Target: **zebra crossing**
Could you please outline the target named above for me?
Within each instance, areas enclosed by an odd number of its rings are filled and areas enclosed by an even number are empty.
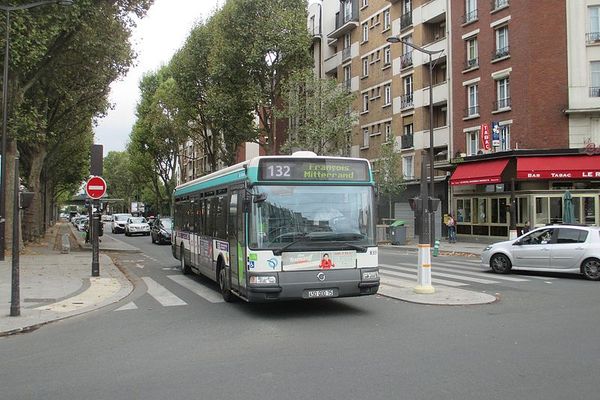
[[[432,284],[468,289],[469,287],[485,285],[521,284],[540,279],[548,282],[556,278],[535,276],[517,276],[490,274],[481,270],[478,261],[472,260],[434,260],[432,267]],[[175,284],[184,291],[175,290],[187,299],[190,295],[194,295],[209,303],[216,304],[224,302],[219,291],[202,283],[197,280],[181,274],[175,274],[176,267],[162,268],[165,274],[159,278],[165,281],[161,283],[148,276],[141,277],[147,288],[146,294],[163,307],[177,307],[189,305],[189,301],[185,301],[166,287]],[[417,265],[406,262],[396,262],[392,264],[383,263],[379,265],[381,281],[382,285],[401,286],[416,282],[417,276]],[[114,310],[121,311],[135,310],[139,308],[135,300]]]
[[[444,260],[435,260],[432,265],[432,284],[443,285],[451,287],[466,287],[476,285],[493,285],[516,284],[530,282],[533,280],[543,280],[548,282],[556,279],[551,277],[529,276],[510,276],[486,273],[480,268],[478,260]],[[399,285],[417,281],[417,265],[404,262],[397,262],[393,264],[379,264],[382,284]]]

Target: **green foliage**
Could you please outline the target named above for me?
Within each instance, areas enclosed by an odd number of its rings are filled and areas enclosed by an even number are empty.
[[[288,79],[283,87],[282,94],[283,104],[277,111],[275,115],[280,118],[289,118],[290,124],[288,131],[288,138],[282,150],[289,153],[294,149],[309,150],[321,155],[339,155],[348,156],[351,145],[350,131],[357,118],[355,113],[350,112],[354,96],[334,79],[320,79],[314,75],[313,71],[308,69],[294,74]]]
[[[405,187],[404,181],[401,172],[401,158],[399,153],[395,151],[393,141],[385,143],[381,145],[380,157],[377,163],[376,170],[378,170],[376,177],[376,182],[379,192],[384,195],[391,196],[397,195],[404,191]]]

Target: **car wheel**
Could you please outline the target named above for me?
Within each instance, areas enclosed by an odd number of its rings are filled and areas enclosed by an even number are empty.
[[[509,273],[512,267],[510,259],[506,255],[502,254],[494,254],[490,260],[490,266],[493,272],[501,274],[505,274]]]
[[[596,281],[600,280],[600,260],[596,259],[588,259],[583,262],[581,270],[582,270],[582,273],[586,279]]]
[[[191,271],[190,267],[186,264],[185,259],[185,249],[183,245],[180,248],[180,269],[182,273],[182,274],[186,275],[190,273]]]
[[[155,242],[154,235],[151,234],[151,241],[154,245]]]
[[[227,302],[232,302],[233,300],[233,295],[226,280],[226,272],[225,267],[221,267],[219,270],[219,285],[220,289],[223,299]]]

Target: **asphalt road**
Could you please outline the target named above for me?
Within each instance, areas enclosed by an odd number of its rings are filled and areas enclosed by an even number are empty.
[[[219,303],[215,284],[203,278],[183,277],[176,269],[177,261],[171,257],[169,246],[152,245],[148,237],[126,238],[121,234],[118,238],[139,247],[144,253],[119,255],[119,261],[145,284],[122,303],[82,317],[52,324],[32,333],[0,339],[0,397],[8,399],[292,399],[515,399],[591,399],[597,396],[599,358],[598,283],[560,276],[508,275],[525,281],[495,281],[487,284],[460,280],[460,276],[493,280],[494,275],[471,271],[468,263],[459,277],[437,278],[466,284],[461,288],[499,293],[499,301],[490,305],[453,307],[416,305],[379,296],[359,298],[271,304]],[[414,254],[382,252],[381,264],[401,266],[417,260]],[[465,258],[434,258],[434,269],[460,267]],[[390,272],[408,274],[404,269]]]

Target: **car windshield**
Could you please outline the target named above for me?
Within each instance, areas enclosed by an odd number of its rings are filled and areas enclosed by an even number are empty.
[[[127,221],[127,219],[131,216],[126,214],[125,214],[123,215],[119,215],[115,216],[115,220],[118,221]]]
[[[172,223],[171,219],[161,219],[160,221],[163,228],[166,229],[171,229],[172,227]]]
[[[253,248],[279,249],[284,246],[289,247],[292,242],[294,250],[322,245],[324,241],[344,247],[371,246],[375,243],[373,228],[373,192],[371,187],[365,186],[264,186],[255,188],[254,192],[267,200],[253,202],[249,245]]]
[[[147,222],[145,218],[143,217],[134,217],[130,219],[131,223],[136,224],[142,224]]]

